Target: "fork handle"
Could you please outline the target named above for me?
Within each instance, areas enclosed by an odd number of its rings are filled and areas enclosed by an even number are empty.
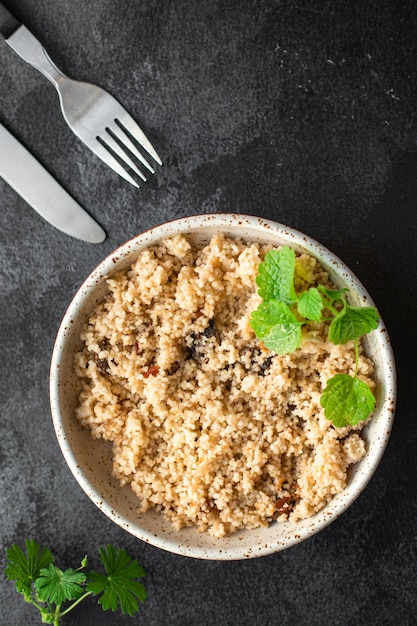
[[[6,43],[22,58],[38,70],[52,82],[56,88],[59,80],[65,77],[64,75],[54,63],[49,56],[46,50],[35,36],[22,24],[10,37],[6,38]]]
[[[0,32],[3,36],[7,44],[22,58],[38,70],[52,82],[57,89],[58,87],[58,81],[66,77],[61,71],[53,62],[45,49],[36,37],[9,12],[0,1]]]

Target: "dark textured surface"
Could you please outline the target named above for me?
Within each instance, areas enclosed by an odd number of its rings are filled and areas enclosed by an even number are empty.
[[[107,541],[128,548],[146,567],[149,599],[137,619],[102,613],[91,601],[80,607],[68,624],[218,625],[294,625],[307,626],[416,624],[417,601],[417,516],[415,383],[412,356],[416,349],[417,181],[417,17],[415,1],[247,0],[196,2],[189,0],[103,0],[96,2],[53,0],[9,0],[8,6],[40,38],[57,64],[70,76],[99,84],[119,99],[144,128],[165,161],[153,179],[139,191],[117,177],[78,141],[64,123],[53,86],[0,41],[0,119],[107,230],[107,242],[96,246],[73,239],[50,227],[0,179],[1,403],[0,440],[0,562],[3,570],[5,547],[28,536],[51,546],[60,564],[69,566]],[[50,355],[58,325],[74,292],[97,263],[118,245],[148,227],[181,215],[223,211],[245,212],[275,219],[312,235],[336,253],[357,273],[373,296],[388,327],[398,364],[399,398],[394,430],[385,455],[367,490],[340,520],[302,545],[281,553],[248,562],[202,562],[165,553],[132,538],[106,519],[83,494],[67,468],[55,439],[49,411],[48,380]],[[12,626],[37,623],[36,611],[24,603],[1,574],[0,579],[0,623]]]

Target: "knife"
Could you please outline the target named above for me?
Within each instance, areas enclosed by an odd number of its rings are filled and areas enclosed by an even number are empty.
[[[106,233],[99,225],[68,193],[36,159],[4,126],[0,123],[0,176],[30,205],[45,219],[51,224],[67,234],[91,243],[102,243],[106,237]]]

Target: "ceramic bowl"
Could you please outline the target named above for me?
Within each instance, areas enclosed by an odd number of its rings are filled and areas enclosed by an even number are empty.
[[[351,304],[374,306],[372,299],[359,281],[343,262],[323,246],[308,236],[278,223],[256,217],[233,214],[213,214],[187,217],[159,225],[139,235],[121,246],[101,262],[76,293],[62,321],[53,350],[50,378],[50,393],[52,416],[57,438],[66,462],[80,486],[97,507],[115,523],[136,537],[162,549],[189,557],[220,560],[247,559],[280,551],[299,543],[325,528],[345,511],[363,491],[376,469],[384,452],[391,430],[395,408],[396,388],[395,364],[389,339],[384,323],[380,321],[379,328],[366,337],[366,350],[376,364],[377,392],[377,405],[373,418],[363,431],[368,446],[366,456],[353,469],[346,489],[314,517],[294,523],[272,523],[268,528],[240,531],[225,538],[216,539],[191,529],[176,531],[160,514],[150,511],[138,514],[136,497],[128,486],[121,488],[111,472],[111,444],[102,440],[93,440],[88,431],[79,426],[74,414],[77,398],[75,377],[73,366],[74,353],[81,348],[80,332],[91,310],[106,292],[106,278],[115,271],[127,268],[143,249],[177,233],[184,234],[197,244],[207,244],[215,233],[222,232],[228,236],[279,246],[285,244],[314,255],[329,272],[336,285],[349,288]]]

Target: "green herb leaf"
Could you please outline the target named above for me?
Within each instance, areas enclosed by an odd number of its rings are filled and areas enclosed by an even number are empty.
[[[256,335],[267,348],[281,355],[293,352],[301,345],[301,327],[308,321],[318,322],[331,320],[328,331],[328,339],[335,344],[345,344],[351,340],[355,341],[355,377],[344,374],[337,375],[329,381],[320,399],[327,418],[339,427],[365,420],[375,407],[375,398],[367,385],[357,378],[358,362],[358,339],[378,327],[378,311],[373,307],[357,307],[348,305],[345,296],[349,289],[328,289],[323,285],[306,289],[296,294],[294,284],[294,276],[296,268],[295,251],[286,246],[279,250],[271,250],[266,254],[264,262],[259,265],[256,281],[259,288],[258,292],[263,301],[251,315],[250,324]],[[313,276],[305,275],[304,279],[306,283],[313,284]],[[301,266],[296,270],[301,276]],[[292,312],[296,309],[297,316]]]
[[[138,562],[130,557],[125,550],[117,550],[111,544],[105,549],[100,549],[100,556],[106,570],[106,576],[95,571],[88,574],[80,571],[88,565],[87,555],[82,559],[80,567],[63,571],[53,565],[53,557],[48,549],[42,549],[34,540],[25,539],[27,555],[15,544],[6,550],[7,564],[5,572],[8,579],[16,582],[16,589],[24,595],[25,601],[33,605],[39,612],[42,623],[59,624],[61,619],[78,606],[80,602],[92,594],[103,594],[98,600],[104,610],[110,608],[115,611],[119,605],[123,613],[134,614],[138,609],[138,600],[144,602],[147,596],[145,588],[137,579],[146,576],[145,572]]]
[[[53,561],[53,557],[49,549],[40,547],[35,541],[27,539],[25,540],[26,554],[14,543],[6,552],[8,564],[5,570],[5,574],[10,581],[15,581],[17,591],[25,596],[25,600],[29,601],[32,589],[32,585],[39,575],[41,569],[50,565]]]
[[[294,287],[295,253],[293,249],[286,246],[278,250],[271,250],[266,254],[264,262],[259,264],[256,282],[259,288],[259,294],[264,301],[275,300],[291,304],[296,300],[296,295]]]
[[[300,346],[301,340],[301,323],[292,312],[286,303],[273,301],[262,302],[256,310],[251,313],[250,324],[256,335],[264,344],[267,348],[274,351],[278,354],[287,354],[293,352]]]
[[[378,313],[375,307],[358,307],[345,304],[344,308],[340,312],[332,321],[329,328],[329,340],[335,344],[344,344],[351,340],[357,339],[378,327]]]
[[[144,602],[146,598],[146,591],[142,583],[138,582],[136,578],[142,578],[146,575],[145,571],[136,560],[132,559],[125,550],[116,550],[112,545],[108,545],[106,549],[100,548],[99,553],[106,571],[106,575],[95,571],[87,575],[87,590],[92,592],[95,596],[102,594],[98,601],[102,606],[103,610],[111,609],[113,612],[117,609],[119,604],[123,614],[127,613],[132,617],[139,609],[138,600]]]
[[[349,290],[345,288],[338,290],[330,290],[326,288],[322,285],[319,285],[318,288],[319,291],[326,296],[327,299],[332,303],[343,298],[343,297]]]
[[[301,316],[306,318],[312,321],[320,322],[322,318],[322,314],[323,304],[322,297],[320,293],[317,288],[312,287],[300,295],[297,305],[298,311]]]
[[[320,399],[321,406],[323,407],[326,418],[333,422],[334,426],[339,428],[348,425],[346,424],[354,425],[363,420],[366,420],[375,407],[376,400],[368,385],[356,377],[353,377],[347,374],[337,374],[333,378],[329,379]]]
[[[35,580],[35,585],[38,595],[40,601],[53,603],[58,605],[67,600],[75,600],[79,598],[84,591],[82,584],[86,579],[85,573],[70,568],[64,571],[61,570],[52,564],[47,568],[41,569],[39,577]]]

